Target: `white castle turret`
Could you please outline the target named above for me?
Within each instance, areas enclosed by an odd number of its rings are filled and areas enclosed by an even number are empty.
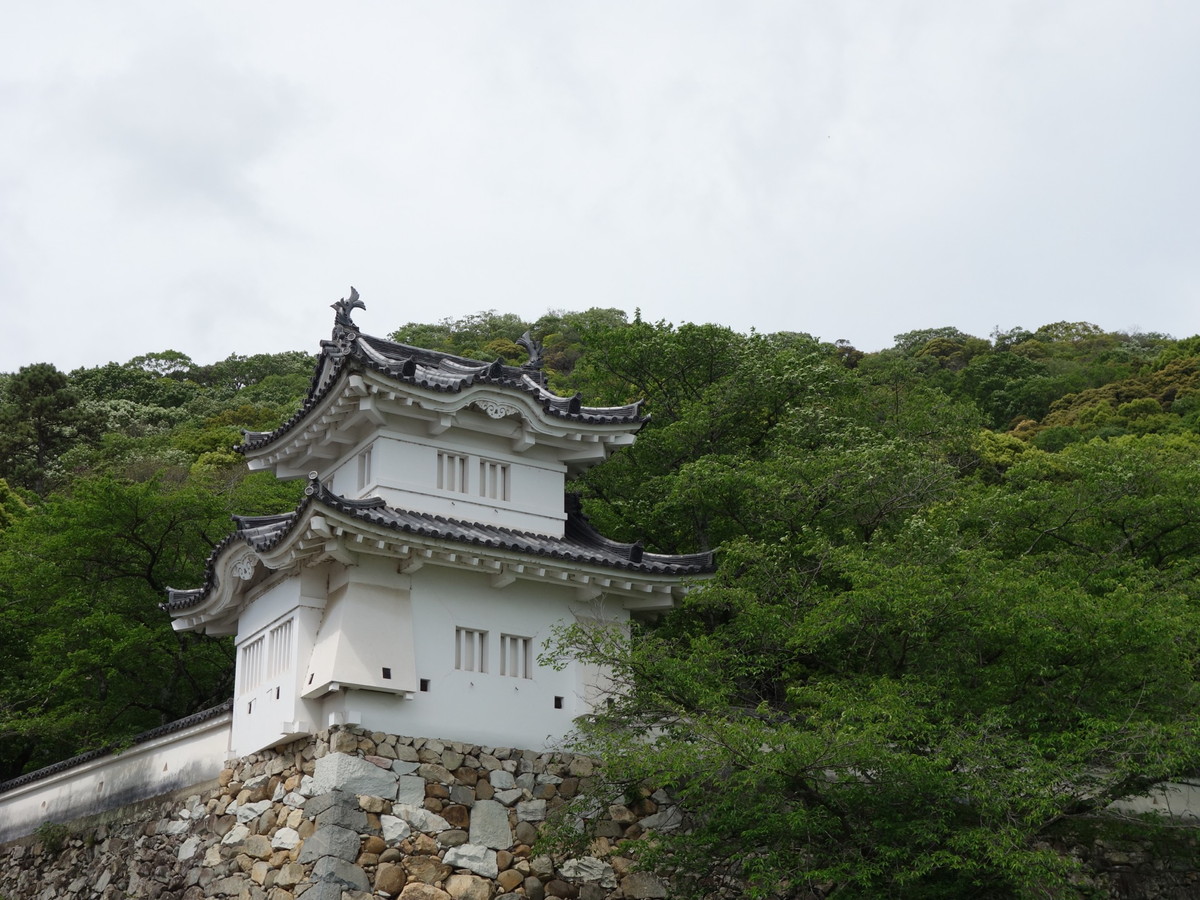
[[[324,341],[311,387],[300,411],[273,432],[247,433],[240,449],[251,468],[310,480],[303,503],[285,515],[237,518],[237,530],[211,554],[203,588],[171,591],[166,605],[177,629],[236,635],[237,657],[232,753],[241,756],[335,724],[352,723],[381,731],[527,748],[565,736],[573,718],[588,711],[604,675],[576,663],[559,670],[537,665],[538,654],[555,625],[600,617],[620,624],[640,612],[668,609],[683,590],[683,579],[711,570],[711,555],[670,556],[607,540],[593,530],[564,489],[566,480],[631,442],[645,420],[637,404],[611,408],[583,407],[577,397],[560,397],[544,388],[537,345],[525,338],[531,361],[522,367],[481,362],[399,344],[359,333],[349,313],[364,306],[355,292],[339,303],[332,340]]]

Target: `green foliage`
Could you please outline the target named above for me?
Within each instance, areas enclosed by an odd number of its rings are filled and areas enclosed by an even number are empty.
[[[527,356],[514,342],[531,326],[515,314],[500,314],[493,310],[487,310],[458,319],[446,318],[433,325],[410,322],[390,335],[391,339],[401,343],[438,350],[469,358],[484,360],[495,359],[498,355],[507,358],[502,350],[511,351],[513,362],[522,362]]]
[[[17,485],[42,494],[48,489],[52,475],[52,466],[62,453],[75,443],[95,439],[99,430],[99,422],[83,408],[67,377],[51,364],[41,363],[23,367],[7,381],[0,403],[0,476]]]
[[[9,664],[0,676],[0,767],[7,776],[122,738],[222,702],[230,692],[232,653],[227,641],[174,632],[159,607],[168,586],[196,584],[202,579],[205,559],[229,527],[230,504],[238,501],[168,470],[152,481],[130,482],[103,476],[76,481],[69,496],[54,496],[6,530],[0,552],[0,645]]]
[[[207,555],[231,526],[230,514],[273,514],[296,506],[303,485],[246,473],[243,460],[231,451],[244,429],[272,428],[293,411],[309,385],[313,357],[295,353],[230,358],[212,366],[197,366],[182,354],[171,351],[63,375],[50,366],[32,367],[9,378],[1,412],[16,424],[9,436],[43,435],[41,448],[9,458],[28,487],[39,472],[44,497],[29,508],[0,480],[0,645],[9,663],[0,674],[0,780],[82,751],[128,739],[131,735],[222,702],[231,690],[233,652],[228,641],[175,633],[159,607],[167,587],[199,584]]]
[[[56,856],[65,847],[70,834],[69,830],[66,825],[45,822],[35,830],[35,835],[42,844],[45,852]]]
[[[1051,850],[1045,838],[1062,825],[1200,764],[1194,726],[1200,639],[1200,590],[1194,584],[1200,549],[1200,440],[1189,434],[1064,439],[1047,453],[1014,436],[979,431],[975,403],[947,395],[968,389],[989,400],[988,377],[1012,388],[1046,377],[1049,363],[982,353],[956,373],[920,352],[866,357],[852,373],[815,347],[782,351],[767,338],[729,335],[718,367],[684,369],[686,390],[668,373],[690,361],[685,330],[636,323],[610,337],[622,366],[606,367],[670,412],[631,448],[583,477],[590,513],[605,529],[670,550],[719,547],[720,571],[660,621],[631,634],[577,627],[563,633],[558,652],[610,667],[618,690],[579,730],[578,748],[604,758],[609,779],[594,799],[609,803],[639,784],[667,787],[682,803],[690,829],[658,836],[640,860],[665,871],[705,873],[690,887],[702,897],[726,874],[749,880],[751,896],[787,896],[818,888],[845,897],[1074,896],[1073,861]],[[1105,336],[1090,329],[1060,327],[1043,332],[1044,339],[1092,349]],[[1136,397],[1112,411],[1127,423],[1154,421],[1162,406]]]
[[[941,346],[956,346],[960,347],[971,341],[980,340],[952,326],[946,326],[937,328],[919,329],[894,336],[894,348],[904,353],[919,353],[933,342],[937,342]]]
[[[0,478],[0,532],[10,526],[16,521],[28,513],[29,507],[25,502],[8,484],[4,479]]]

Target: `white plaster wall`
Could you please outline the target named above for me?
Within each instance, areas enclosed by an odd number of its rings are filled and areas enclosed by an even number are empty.
[[[359,565],[337,568],[331,573],[328,605],[307,668],[302,690],[304,696],[315,698],[325,693],[331,685],[369,688],[391,692],[404,692],[417,690],[413,661],[414,635],[408,577],[397,573],[393,559],[363,556]]]
[[[507,441],[488,435],[454,430],[438,437],[402,435],[391,431],[372,442],[371,475],[363,489],[358,486],[359,455],[368,444],[357,445],[332,471],[330,485],[333,492],[352,498],[379,496],[393,507],[557,536],[563,534],[563,494],[566,468],[547,449],[533,448],[525,454],[513,453]],[[439,449],[468,456],[468,490],[464,492],[437,489],[437,453]],[[480,497],[478,481],[480,458],[509,465],[510,491],[508,500]]]
[[[300,578],[286,577],[268,585],[250,601],[240,614],[238,622],[237,642],[240,646],[274,622],[288,614],[300,604],[301,586]]]
[[[44,822],[60,822],[96,813],[216,779],[230,753],[230,715],[226,714],[181,731],[134,746],[118,754],[111,754],[0,794],[0,843],[29,834]]]
[[[427,681],[428,691],[416,690],[411,699],[368,691],[345,691],[323,697],[322,727],[333,721],[348,721],[376,730],[451,739],[494,746],[518,746],[536,749],[554,744],[571,731],[573,718],[588,711],[589,680],[573,663],[560,672],[535,664],[554,623],[574,620],[576,612],[595,615],[594,606],[577,603],[574,587],[518,581],[503,589],[492,588],[487,576],[436,567],[425,567],[411,576],[415,671],[418,682]],[[454,644],[456,627],[487,631],[489,661],[487,672],[455,670]],[[499,675],[500,633],[530,638],[535,660],[531,679]],[[614,603],[604,614],[625,622],[628,614]],[[562,697],[562,708],[555,708],[555,697]]]
[[[301,682],[316,639],[326,603],[327,578],[326,567],[303,571],[267,588],[248,605],[241,615],[236,645],[238,668],[235,690],[231,748],[238,755],[244,755],[312,731],[321,711],[301,699]],[[265,637],[264,648],[270,648],[270,631],[288,620],[292,623],[288,651],[289,665],[275,673],[264,667],[263,679],[251,689],[243,691],[242,664],[244,647],[255,640]]]

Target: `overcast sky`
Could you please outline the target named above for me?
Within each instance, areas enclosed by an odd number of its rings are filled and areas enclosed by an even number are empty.
[[[368,307],[355,320],[368,333],[491,309],[534,319],[549,310],[614,305],[652,320],[720,322],[740,330],[800,331],[877,350],[902,331],[950,324],[974,334],[1064,320],[1190,336],[1200,328],[1200,2],[1147,0],[675,2],[161,2],[6,3],[0,40],[0,293],[5,307],[0,372],[47,360],[66,370],[173,348],[204,364],[235,354],[315,349],[332,325],[330,304],[356,285]]]

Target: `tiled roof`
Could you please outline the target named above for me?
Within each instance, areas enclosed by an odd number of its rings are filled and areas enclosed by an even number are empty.
[[[512,366],[498,360],[490,363],[406,345],[359,333],[356,328],[338,323],[335,327],[332,340],[323,342],[312,383],[300,410],[275,430],[263,432],[245,432],[243,443],[235,449],[243,453],[258,450],[292,430],[324,399],[338,382],[342,371],[360,369],[381,373],[393,381],[441,393],[458,393],[473,385],[489,385],[529,395],[541,406],[546,415],[577,423],[607,425],[640,425],[647,420],[640,412],[641,401],[617,407],[592,407],[582,405],[579,395],[564,398],[548,390],[538,369],[532,365]]]
[[[260,552],[268,551],[280,543],[300,520],[307,506],[316,503],[376,526],[430,538],[645,575],[685,577],[712,572],[713,556],[711,552],[682,555],[646,553],[640,543],[627,544],[609,540],[598,533],[583,514],[576,496],[566,495],[567,518],[564,537],[560,538],[389,507],[379,498],[360,501],[349,500],[331,492],[315,480],[306,490],[306,497],[293,512],[279,516],[259,517],[235,517],[238,527],[235,533],[220,543],[209,558],[205,586],[192,590],[169,590],[169,600],[162,607],[169,612],[181,611],[198,605],[214,586],[214,564],[219,554],[235,540],[241,540]]]

